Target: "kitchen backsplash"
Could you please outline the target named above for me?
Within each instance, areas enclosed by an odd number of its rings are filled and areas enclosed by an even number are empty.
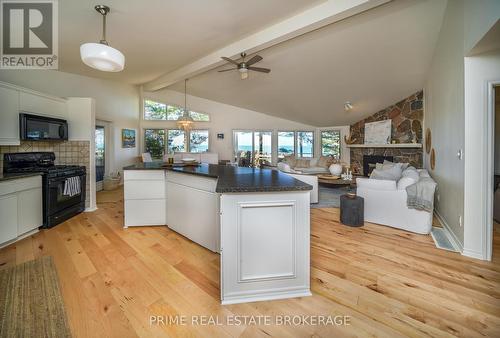
[[[26,152],[37,152],[39,151],[54,152],[56,157],[55,164],[76,165],[85,166],[87,171],[86,190],[86,207],[89,207],[90,203],[90,184],[89,180],[90,168],[89,169],[90,158],[89,153],[90,145],[90,141],[75,141],[53,142],[40,142],[22,141],[19,146],[0,146],[0,172],[3,172],[3,153]]]

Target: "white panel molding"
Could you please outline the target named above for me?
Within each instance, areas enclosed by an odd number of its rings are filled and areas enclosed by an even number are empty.
[[[296,252],[297,231],[296,220],[297,219],[296,214],[297,210],[295,201],[285,201],[264,201],[256,203],[250,203],[246,202],[238,203],[237,216],[237,243],[238,250],[237,254],[238,266],[238,278],[237,282],[240,283],[286,279],[296,278],[297,265]],[[292,257],[292,270],[290,273],[280,274],[267,274],[259,276],[250,277],[245,277],[242,272],[243,258],[242,250],[244,243],[244,241],[241,235],[242,231],[242,210],[246,208],[280,208],[283,207],[290,207],[292,214],[292,241],[291,245]]]

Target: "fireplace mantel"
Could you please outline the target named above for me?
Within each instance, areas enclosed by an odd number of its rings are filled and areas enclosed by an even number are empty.
[[[422,144],[420,143],[397,143],[395,144],[347,144],[346,146],[350,148],[422,148]]]

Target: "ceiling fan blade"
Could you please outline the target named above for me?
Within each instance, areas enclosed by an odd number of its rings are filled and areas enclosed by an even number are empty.
[[[233,64],[238,65],[240,64],[238,62],[231,59],[227,57],[221,57],[222,59]]]
[[[235,70],[239,69],[237,68],[231,68],[229,69],[220,70],[217,72],[223,72]]]
[[[256,55],[251,58],[251,59],[246,62],[245,62],[247,66],[251,66],[251,65],[256,63],[264,59],[261,56],[257,55]]]
[[[249,70],[260,72],[267,73],[269,73],[271,70],[267,68],[253,67],[248,67]]]

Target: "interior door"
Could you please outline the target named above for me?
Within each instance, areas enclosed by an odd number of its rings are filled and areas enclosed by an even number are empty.
[[[95,153],[96,175],[96,190],[99,191],[103,189],[103,182],[105,170],[105,126],[96,126],[95,133]]]

